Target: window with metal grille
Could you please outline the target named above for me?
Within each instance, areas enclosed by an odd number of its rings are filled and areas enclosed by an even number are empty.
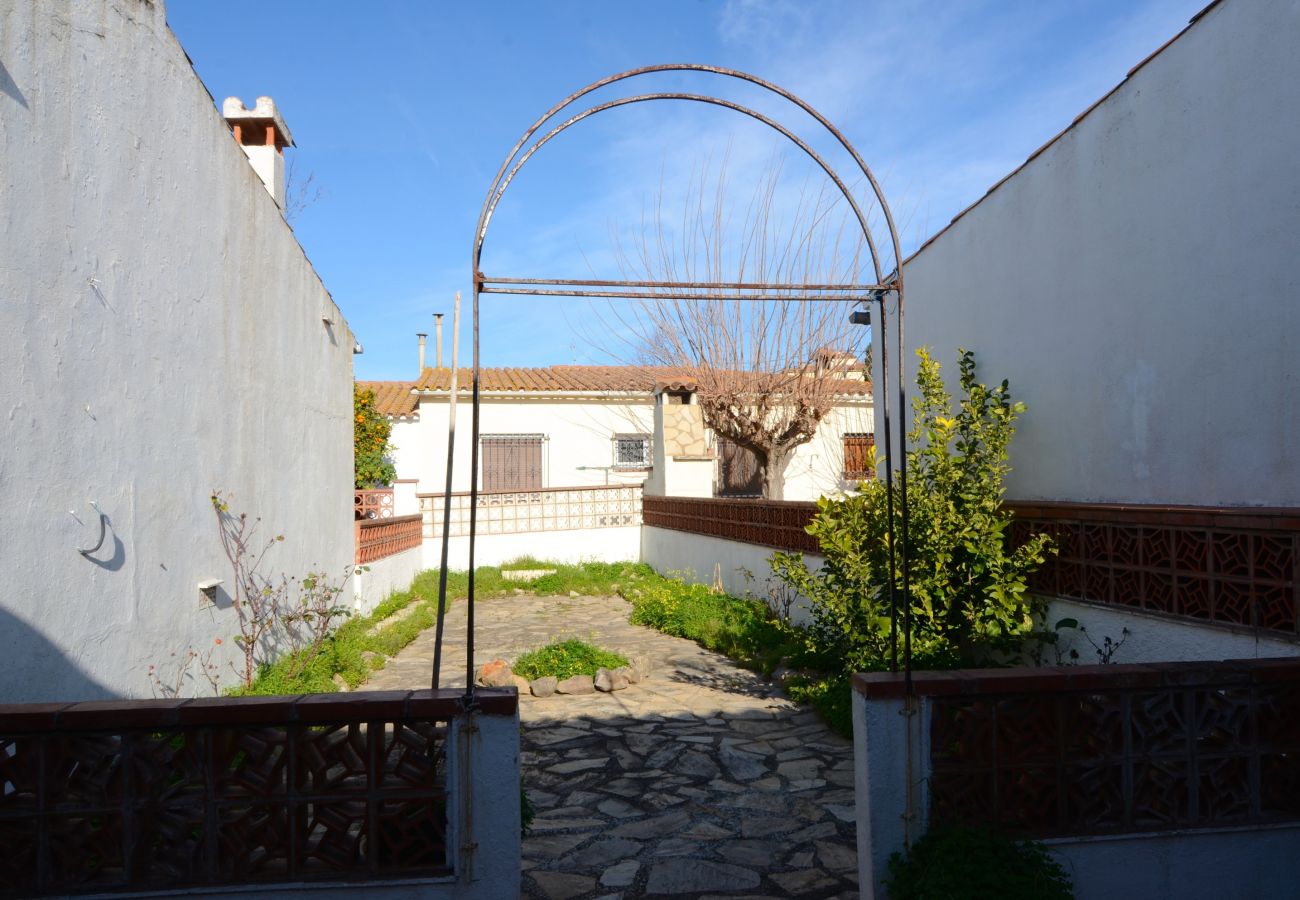
[[[486,492],[503,491],[536,490],[543,487],[543,443],[546,437],[541,434],[485,434],[480,437],[482,460],[482,490]]]
[[[646,434],[619,434],[614,436],[614,468],[647,468],[651,466],[650,447],[650,436]]]
[[[843,434],[844,480],[860,481],[874,479],[876,475],[874,467],[871,462],[875,445],[875,434],[857,433]]]

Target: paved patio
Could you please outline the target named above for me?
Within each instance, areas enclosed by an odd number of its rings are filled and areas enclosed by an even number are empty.
[[[523,894],[542,898],[723,897],[820,898],[857,897],[852,746],[762,678],[692,643],[627,623],[630,605],[619,597],[545,598],[526,595],[480,602],[476,609],[476,659],[513,659],[521,652],[559,638],[578,637],[631,656],[646,655],[653,666],[650,679],[613,694],[521,698],[523,782],[538,814],[524,846]],[[428,685],[434,637],[431,628],[372,677],[367,689],[411,689]],[[443,683],[463,687],[466,678],[464,648],[466,605],[460,602],[448,613]]]

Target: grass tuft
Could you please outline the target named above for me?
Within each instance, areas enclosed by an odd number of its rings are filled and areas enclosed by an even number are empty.
[[[578,675],[594,676],[599,668],[613,669],[630,665],[628,659],[621,654],[603,649],[577,639],[569,639],[564,641],[554,642],[521,655],[512,666],[514,673],[530,680],[551,675],[562,680]]]

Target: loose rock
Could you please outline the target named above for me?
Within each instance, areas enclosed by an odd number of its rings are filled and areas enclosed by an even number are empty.
[[[558,681],[554,676],[543,676],[528,683],[528,688],[533,696],[541,698],[549,697],[556,693]]]
[[[617,669],[612,671],[604,668],[598,668],[594,683],[595,690],[609,692],[626,689],[628,685],[628,679]]]
[[[529,680],[520,675],[514,674],[513,677],[513,682],[521,695],[530,691],[531,687]]]
[[[481,685],[487,687],[503,687],[514,686],[514,674],[505,660],[497,659],[484,664],[479,670],[477,681]]]
[[[556,683],[556,693],[569,695],[584,694],[594,693],[594,684],[591,676],[583,675],[576,675]]]
[[[335,673],[332,678],[333,683],[340,692],[349,692],[351,689],[348,683],[341,674]]]

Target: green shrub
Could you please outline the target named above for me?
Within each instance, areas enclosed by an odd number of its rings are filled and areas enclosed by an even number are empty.
[[[1027,592],[1027,580],[1052,550],[1045,535],[1037,535],[1016,550],[1008,550],[1005,537],[1012,516],[1003,509],[1003,479],[1009,470],[1007,449],[1023,405],[1012,401],[1006,380],[993,389],[976,382],[973,354],[959,350],[961,398],[955,414],[937,362],[921,349],[908,454],[908,533],[913,665],[919,668],[944,668],[995,661],[1002,655],[1015,652],[1033,630],[1037,604]],[[862,483],[859,495],[841,500],[822,499],[808,533],[816,536],[826,564],[816,573],[807,571],[800,554],[776,553],[771,560],[775,575],[810,601],[814,620],[808,634],[811,649],[840,662],[844,672],[887,668],[891,657],[887,493],[884,480]],[[896,514],[901,508],[901,485],[896,477],[893,498]],[[902,573],[896,570],[896,582],[901,592]]]
[[[641,583],[633,590],[624,592],[633,605],[630,623],[648,626],[667,634],[688,639],[765,673],[770,673],[783,657],[799,653],[803,643],[794,638],[791,629],[776,620],[767,606],[760,601],[713,594],[707,586],[654,576]]]
[[[961,826],[935,827],[914,844],[906,855],[895,853],[889,859],[889,873],[885,883],[893,900],[1071,900],[1073,893],[1070,878],[1042,843],[1028,841],[1018,841],[986,829]]]
[[[818,676],[792,679],[786,682],[787,693],[794,701],[811,705],[831,729],[842,736],[853,739],[852,714],[852,693],[850,676],[841,674],[827,676]]]
[[[630,665],[628,659],[620,654],[602,649],[577,639],[570,639],[549,644],[521,655],[512,666],[513,672],[530,680],[547,676],[553,676],[560,680],[579,675],[594,676],[599,668],[613,669]]]

